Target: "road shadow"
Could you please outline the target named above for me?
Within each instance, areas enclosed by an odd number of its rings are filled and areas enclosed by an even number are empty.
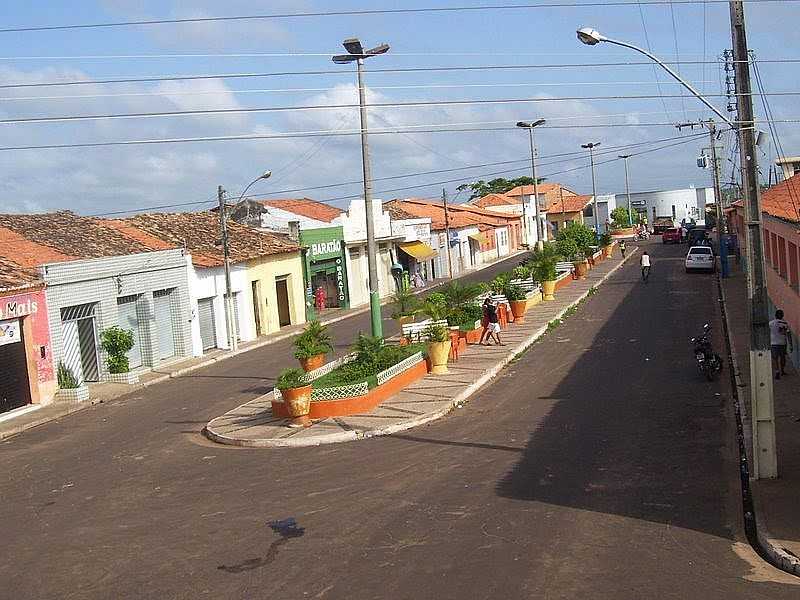
[[[588,311],[613,311],[593,339],[589,352],[566,343],[540,346],[522,359],[518,373],[525,373],[524,364],[528,360],[532,372],[545,372],[549,361],[562,363],[572,353],[574,361],[565,377],[552,389],[542,391],[540,396],[530,381],[519,384],[520,395],[528,395],[531,403],[547,402],[552,408],[533,431],[518,463],[496,484],[496,493],[502,497],[546,503],[690,528],[726,538],[735,537],[725,507],[731,464],[724,458],[730,433],[724,414],[729,397],[721,384],[704,381],[695,368],[687,340],[707,322],[714,324],[715,341],[719,346],[722,334],[714,284],[708,281],[708,293],[680,297],[687,310],[676,313],[673,300],[668,295],[682,266],[656,249],[655,271],[648,285],[634,285],[615,309],[604,306],[604,297],[585,305],[577,315],[558,329],[559,334],[579,341]],[[701,281],[693,279],[685,284],[696,287]]]

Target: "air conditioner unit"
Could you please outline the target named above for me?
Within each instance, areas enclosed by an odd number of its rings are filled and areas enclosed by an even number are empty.
[[[697,158],[697,166],[698,168],[707,169],[709,165],[708,158],[706,155],[702,155]]]

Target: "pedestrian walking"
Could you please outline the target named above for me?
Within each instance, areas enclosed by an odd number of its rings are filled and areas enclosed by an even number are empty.
[[[792,346],[792,338],[788,322],[784,320],[784,311],[779,309],[775,313],[775,318],[769,322],[771,349],[772,356],[777,366],[775,378],[780,379],[782,375],[786,375],[785,369],[786,365],[787,347],[790,353],[793,351]]]
[[[500,326],[497,311],[497,307],[488,296],[483,303],[483,319],[484,327],[480,341],[480,345],[493,345],[488,343],[490,339],[494,340],[496,345],[504,346],[500,338]]]
[[[620,240],[619,246],[622,257],[625,258],[626,250],[626,244],[624,240]]]
[[[651,268],[651,264],[650,257],[647,251],[644,251],[642,255],[640,260],[642,279],[646,284],[648,281]]]

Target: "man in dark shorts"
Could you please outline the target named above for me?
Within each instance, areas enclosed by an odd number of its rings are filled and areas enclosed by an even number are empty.
[[[775,318],[769,322],[770,336],[772,356],[776,363],[777,368],[775,378],[779,380],[782,375],[786,375],[785,368],[786,364],[787,346],[791,352],[791,335],[788,322],[784,320],[784,312],[780,309],[775,312]]]

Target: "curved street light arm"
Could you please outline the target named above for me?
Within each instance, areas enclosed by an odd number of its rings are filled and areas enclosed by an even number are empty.
[[[631,49],[640,53],[646,56],[658,64],[672,76],[676,80],[692,93],[696,97],[732,128],[736,130],[736,125],[731,120],[708,101],[690,84],[683,79],[674,71],[658,58],[649,52],[635,45],[603,36],[601,41],[617,45]]]

